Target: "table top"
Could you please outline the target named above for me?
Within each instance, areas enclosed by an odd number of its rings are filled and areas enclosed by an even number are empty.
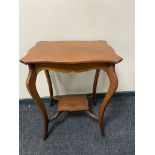
[[[47,63],[56,63],[69,64],[88,63],[98,62],[111,63],[115,63],[115,64],[121,61],[122,59],[121,57],[116,54],[112,47],[109,46],[106,41],[39,41],[41,42],[37,42],[35,46],[31,48],[28,52],[24,57],[20,59],[21,62],[25,64]]]

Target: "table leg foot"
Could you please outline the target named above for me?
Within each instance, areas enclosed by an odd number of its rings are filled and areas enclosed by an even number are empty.
[[[47,139],[48,135],[48,126],[49,122],[45,123],[44,124],[44,129],[43,140],[45,141]]]
[[[106,96],[105,96],[99,109],[99,117],[98,121],[100,130],[101,136],[104,136],[103,121],[104,112],[107,105],[113,94],[114,94],[116,90],[118,85],[118,81],[117,76],[115,72],[115,65],[113,64],[108,67],[107,68],[105,71],[107,72],[110,82],[110,84],[107,94],[106,92]]]

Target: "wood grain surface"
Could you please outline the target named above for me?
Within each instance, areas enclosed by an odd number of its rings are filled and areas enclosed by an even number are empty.
[[[87,110],[89,109],[88,104],[87,96],[85,95],[71,95],[69,96],[64,96],[60,97],[58,104],[58,109],[56,110],[61,111],[78,111]]]
[[[20,61],[25,64],[42,63],[52,63],[71,64],[85,63],[100,62],[116,63],[121,62],[122,58],[116,54],[112,47],[109,46],[106,42],[107,41],[41,41],[37,43],[36,44],[36,45],[29,50],[25,57],[23,57]]]

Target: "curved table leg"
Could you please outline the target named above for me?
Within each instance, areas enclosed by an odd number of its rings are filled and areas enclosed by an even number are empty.
[[[98,104],[96,102],[96,90],[99,76],[100,72],[100,69],[96,69],[96,71],[93,85],[93,101],[94,105]]]
[[[48,84],[50,96],[50,105],[51,107],[54,100],[53,93],[52,81],[51,83],[50,75],[48,70],[44,70],[45,74]]]
[[[36,82],[37,74],[35,68],[35,66],[33,65],[29,65],[29,72],[26,83],[27,88],[30,94],[38,106],[43,118],[44,124],[44,132],[43,139],[44,141],[47,137],[48,129],[49,120],[48,119],[48,115],[45,107],[37,91],[36,86]]]
[[[103,118],[105,109],[110,99],[115,92],[117,88],[118,84],[118,81],[117,76],[115,72],[115,65],[114,64],[110,65],[105,71],[107,72],[110,82],[110,85],[108,89],[108,93],[107,91],[105,98],[103,100],[101,105],[99,109],[99,120],[98,120],[100,131],[102,136],[104,135],[103,126]]]

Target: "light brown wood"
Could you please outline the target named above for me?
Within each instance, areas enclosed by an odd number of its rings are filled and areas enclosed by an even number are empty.
[[[49,70],[52,70],[62,72],[82,72],[91,70],[96,69],[96,71],[93,86],[93,96],[94,104],[96,101],[96,91],[99,74],[100,70],[104,70],[108,75],[110,81],[110,85],[106,95],[99,109],[98,122],[102,137],[104,132],[103,129],[103,118],[105,109],[110,99],[115,92],[117,88],[118,84],[118,80],[115,71],[115,64],[122,60],[106,42],[102,41],[74,41],[70,42],[40,42],[35,45],[28,53],[25,57],[20,60],[23,63],[29,65],[29,74],[27,78],[27,83],[26,81],[27,88],[30,94],[35,101],[38,106],[43,118],[44,124],[44,136],[43,134],[44,141],[47,137],[48,129],[48,124],[59,116],[61,111],[72,111],[83,110],[86,114],[95,119],[97,119],[97,117],[87,110],[89,109],[88,105],[87,96],[61,96],[59,100],[58,107],[58,113],[54,114],[52,118],[48,119],[47,111],[37,91],[36,86],[36,82],[37,74],[44,69],[47,80],[49,88],[51,103],[52,104],[54,98],[53,93],[52,83],[49,74]]]
[[[102,136],[104,135],[103,124],[103,118],[105,109],[108,103],[112,96],[115,92],[117,88],[118,84],[118,81],[117,76],[115,72],[115,66],[116,65],[112,64],[106,69],[108,70],[104,70],[107,72],[110,82],[110,85],[106,94],[106,96],[105,96],[99,109],[99,117],[98,124],[99,122],[100,131]]]
[[[72,95],[70,96],[64,96],[60,97],[58,104],[58,109],[56,110],[61,111],[80,111],[87,110],[89,109],[88,105],[87,96],[85,95]]]
[[[96,71],[93,85],[93,99],[94,105],[98,104],[96,102],[96,90],[99,76],[100,70],[101,69],[96,69]]]
[[[104,63],[106,62],[111,63],[117,63],[119,62],[123,59],[117,55],[113,49],[113,48],[108,45],[106,41],[98,40],[100,41],[44,41],[38,42],[35,46],[30,49],[26,56],[21,59],[20,61],[25,64],[40,63],[52,63],[57,64],[55,63],[62,64],[70,64],[89,63],[97,62]]]
[[[56,64],[48,63],[44,64],[46,63],[43,63],[39,64],[35,64],[36,71],[37,73],[43,70],[51,70],[61,72],[67,72],[65,73],[72,72],[78,72],[76,73],[88,71],[95,69],[105,69],[111,64],[107,63],[88,63],[72,64],[73,65],[69,64]]]
[[[51,107],[54,100],[53,91],[53,89],[52,84],[49,72],[48,70],[44,70],[47,81],[50,95],[50,105]]]
[[[36,86],[36,82],[37,74],[35,70],[35,66],[33,65],[29,65],[29,74],[27,78],[26,85],[29,92],[32,97],[38,106],[43,118],[44,124],[44,132],[43,139],[45,140],[47,138],[48,126],[49,120],[48,122],[48,117],[46,109],[37,91]]]

